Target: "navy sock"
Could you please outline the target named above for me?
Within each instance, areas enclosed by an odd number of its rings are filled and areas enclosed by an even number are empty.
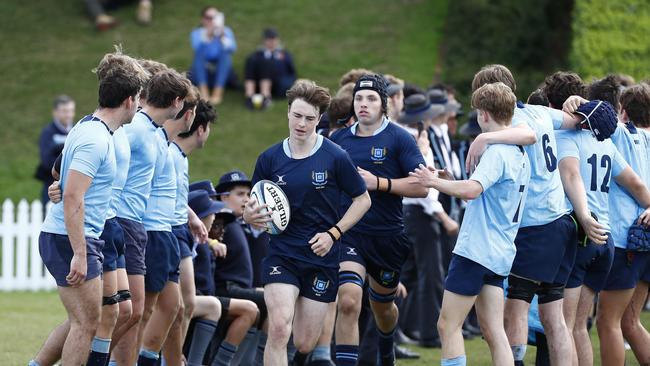
[[[217,327],[217,323],[206,319],[198,319],[195,323],[192,340],[187,358],[187,362],[188,366],[198,366],[202,365],[205,352],[211,341]]]
[[[312,355],[311,359],[312,361],[327,360],[331,360],[331,348],[329,344],[327,345],[317,345],[312,352]]]
[[[515,366],[524,366],[524,361],[522,360],[516,360],[514,363]]]
[[[378,347],[381,365],[394,365],[394,338],[395,328],[389,332],[385,333],[378,329],[379,336]]]
[[[296,352],[293,359],[293,366],[304,366],[308,355],[310,354],[306,353],[302,353],[298,351],[296,351]]]
[[[142,348],[139,354],[139,355],[137,363],[138,366],[155,366],[157,362],[159,357],[158,353]]]
[[[223,341],[220,346],[212,362],[212,366],[229,366],[237,350],[237,346],[230,344],[227,342]]]
[[[254,364],[256,366],[263,366],[264,354],[267,338],[267,334],[261,331],[260,330],[260,334],[256,352]]]
[[[336,362],[336,366],[355,366],[357,362],[358,358],[359,349],[358,345],[338,345],[338,343],[335,347],[336,355],[335,354]]]
[[[102,338],[95,336],[92,341],[91,346],[91,351],[87,361],[87,366],[105,366],[108,362],[110,346],[111,340]]]

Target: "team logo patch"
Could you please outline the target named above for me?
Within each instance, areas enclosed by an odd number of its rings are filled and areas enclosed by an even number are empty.
[[[284,175],[276,175],[278,178],[276,182],[277,185],[286,185],[286,182],[284,180]]]
[[[329,280],[322,280],[316,277],[314,277],[314,279],[312,289],[314,292],[316,296],[319,296],[324,295],[329,286]]]
[[[271,272],[270,270],[269,275],[277,275],[282,273],[278,268],[281,266],[271,266]]]
[[[381,270],[380,272],[380,276],[382,284],[386,285],[392,283],[395,277],[395,272],[391,271],[387,271]]]
[[[364,88],[364,87],[368,87],[372,88],[373,86],[373,82],[369,80],[365,80],[360,82],[359,87]]]
[[[346,253],[348,255],[350,255],[357,256],[357,255],[356,251],[354,247],[347,247],[348,249]]]
[[[231,179],[231,181],[239,181],[240,179],[240,175],[237,173],[232,173],[230,177]]]
[[[322,188],[327,184],[328,173],[326,169],[324,172],[320,172],[312,171],[312,183],[317,189]]]
[[[379,163],[382,162],[386,159],[387,153],[387,149],[384,147],[374,147],[374,145],[371,149],[371,161],[372,159],[375,163]]]

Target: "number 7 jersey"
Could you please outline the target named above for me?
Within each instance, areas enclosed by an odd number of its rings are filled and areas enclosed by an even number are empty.
[[[558,131],[556,135],[558,148],[558,163],[567,158],[575,158],[579,160],[580,172],[587,195],[587,201],[589,210],[596,215],[597,219],[605,228],[607,232],[611,232],[609,221],[609,207],[608,200],[610,180],[620,174],[628,165],[610,139],[600,142],[593,137],[591,131],[585,130],[572,131]]]

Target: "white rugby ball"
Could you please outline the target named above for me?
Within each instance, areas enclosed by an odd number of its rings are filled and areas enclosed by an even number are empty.
[[[290,205],[287,197],[280,187],[273,182],[268,180],[261,180],[252,187],[251,194],[251,198],[256,200],[261,205],[267,205],[271,213],[271,221],[266,224],[266,231],[271,234],[276,235],[282,233],[288,226],[290,219]]]

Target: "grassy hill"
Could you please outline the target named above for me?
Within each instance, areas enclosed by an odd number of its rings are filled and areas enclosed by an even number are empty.
[[[173,1],[169,0],[155,1],[153,25],[143,28],[135,23],[135,6],[128,6],[113,13],[121,22],[120,27],[105,33],[98,33],[87,19],[81,1],[32,1],[5,0],[0,3],[0,31],[4,40],[0,43],[3,96],[0,100],[3,131],[0,135],[0,200],[26,198],[31,200],[39,197],[40,183],[32,178],[38,159],[37,139],[41,128],[50,118],[51,101],[56,94],[67,93],[77,100],[77,116],[92,112],[96,104],[96,78],[90,71],[105,52],[111,52],[113,44],[121,43],[127,53],[135,56],[156,59],[180,70],[186,70],[191,62],[189,31],[199,23],[199,10],[207,4],[217,4],[226,15],[226,23],[234,30],[239,48],[234,57],[234,66],[241,77],[245,56],[258,46],[262,29],[269,25],[277,28],[286,46],[294,55],[300,77],[310,78],[335,90],[340,74],[353,67],[366,67],[382,72],[390,72],[415,83],[426,85],[432,79],[436,63],[437,47],[447,7],[447,0],[404,0],[356,1],[334,0],[325,2],[254,0],[224,0],[216,3],[196,0]],[[251,174],[255,158],[263,149],[286,135],[286,109],[283,100],[277,100],[270,110],[265,112],[250,112],[243,107],[243,92],[228,92],[219,112],[219,121],[204,150],[196,152],[190,159],[191,179],[215,179],[225,171],[237,167]]]

